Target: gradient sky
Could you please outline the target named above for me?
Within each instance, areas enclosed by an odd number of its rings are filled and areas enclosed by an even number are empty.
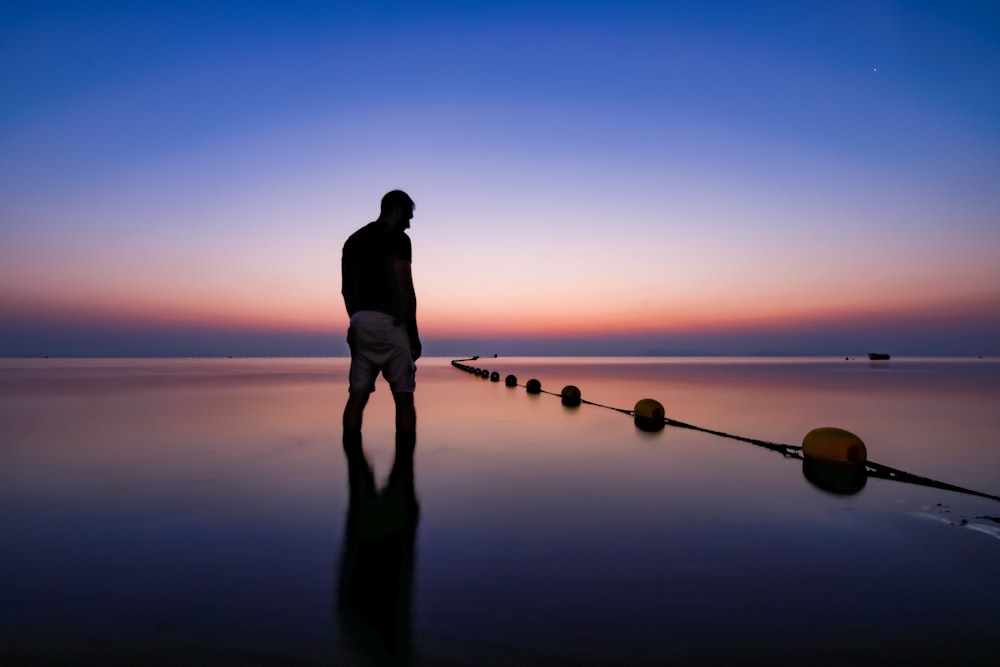
[[[418,204],[411,232],[421,328],[428,355],[718,353],[999,355],[1000,343],[1000,5],[994,2],[486,2],[5,2],[0,16],[0,355],[346,354],[346,318],[339,292],[339,251],[348,233],[377,216],[379,198],[391,188],[408,190]]]

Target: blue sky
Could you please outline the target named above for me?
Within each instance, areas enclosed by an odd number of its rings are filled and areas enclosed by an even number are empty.
[[[404,3],[3,3],[0,20],[0,202],[0,354],[158,354],[179,353],[343,354],[346,319],[339,298],[338,249],[350,231],[375,217],[381,193],[401,186],[418,202],[411,236],[422,326],[430,354],[486,346],[529,352],[637,353],[644,351],[862,353],[872,348],[916,354],[1000,354],[1000,274],[994,257],[1000,245],[1000,125],[1000,11],[992,3],[884,2],[523,2],[408,2]]]

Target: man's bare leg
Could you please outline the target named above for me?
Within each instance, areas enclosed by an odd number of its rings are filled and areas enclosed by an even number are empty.
[[[362,425],[363,411],[370,397],[370,392],[360,392],[350,391],[348,400],[344,410],[343,419],[343,429],[345,434],[350,433],[360,433]]]
[[[394,393],[396,426],[397,433],[414,433],[416,428],[416,416],[414,400],[414,394],[411,392],[403,392],[399,393]]]

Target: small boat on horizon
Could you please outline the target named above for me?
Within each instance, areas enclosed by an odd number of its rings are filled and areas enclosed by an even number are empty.
[[[890,355],[886,353],[877,353],[871,352],[873,353],[869,353],[869,359],[874,361],[875,360],[890,360]]]

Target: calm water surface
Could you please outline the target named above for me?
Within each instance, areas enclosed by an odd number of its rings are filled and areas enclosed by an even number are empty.
[[[420,360],[418,376],[418,436],[412,463],[394,442],[391,395],[381,382],[366,413],[362,458],[345,456],[340,430],[347,359],[69,360],[0,360],[0,664],[412,664],[416,665],[677,664],[1000,664],[1000,501],[870,478],[856,494],[833,493],[806,480],[801,462],[747,443],[676,427],[652,434],[636,430],[629,416],[597,406],[564,407],[554,395],[533,395],[453,369],[445,359]],[[672,419],[741,436],[794,445],[814,426],[840,426],[863,438],[872,461],[983,492],[1000,495],[1000,360],[604,359],[500,358],[473,362],[524,382],[534,377],[550,392],[572,383],[593,403],[628,410],[642,397],[659,399]]]

